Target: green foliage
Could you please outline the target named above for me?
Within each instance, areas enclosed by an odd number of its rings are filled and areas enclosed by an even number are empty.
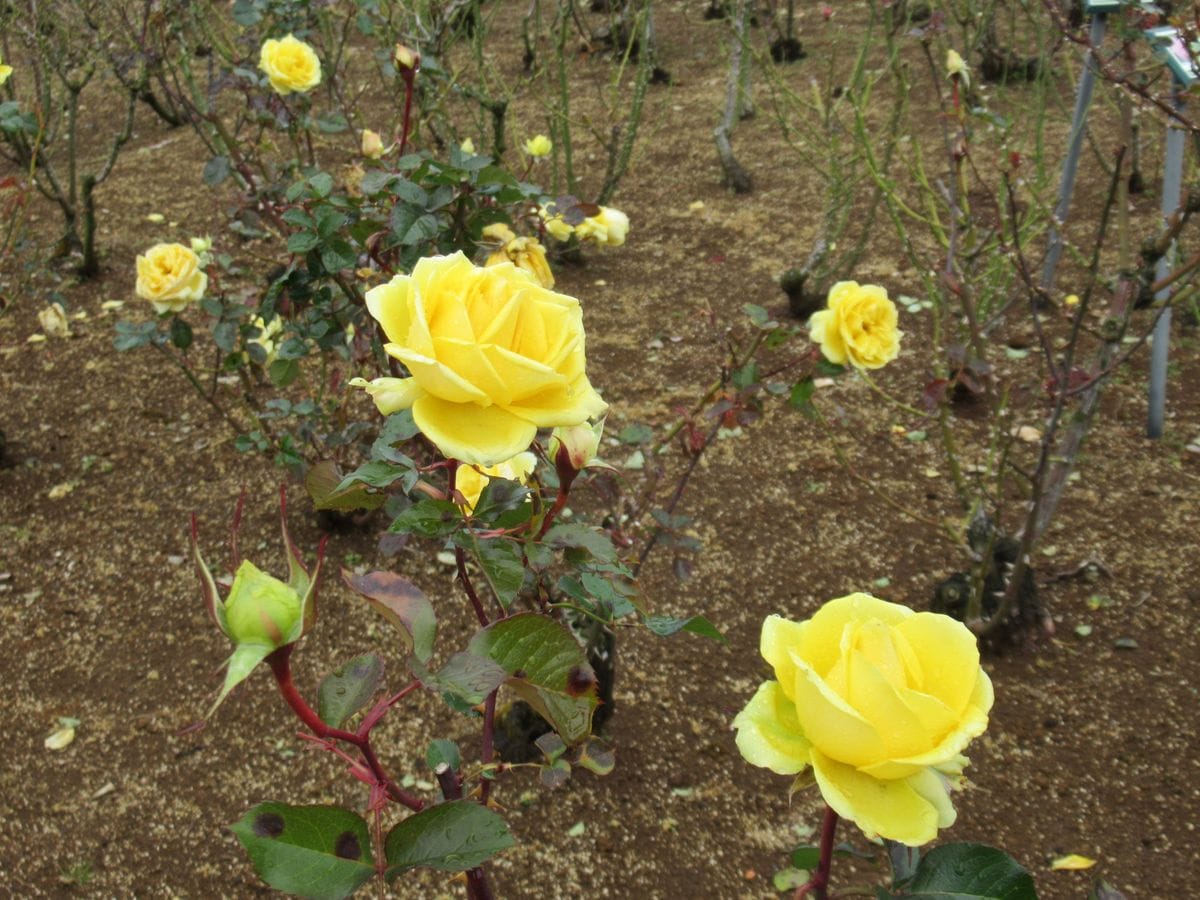
[[[281,803],[267,802],[254,807],[230,827],[250,858],[259,876],[270,886],[297,896],[322,900],[338,900],[351,894],[375,874],[370,835],[365,821],[350,811],[328,806],[289,806]]]
[[[922,856],[916,851],[890,851],[894,874],[893,889],[877,888],[877,900],[900,900],[904,898],[939,898],[943,900],[1036,900],[1037,896],[1033,880],[1028,871],[1001,850],[977,843],[954,843],[937,847]]]
[[[383,660],[374,654],[365,654],[351,660],[328,675],[321,683],[318,690],[318,714],[323,721],[331,726],[338,727],[366,704],[378,689],[384,674]]]
[[[497,813],[472,801],[454,800],[430,807],[404,819],[389,832],[385,841],[385,849],[388,866],[386,874],[389,881],[408,869],[426,867],[451,872],[464,871],[478,866],[515,843],[504,821]]]

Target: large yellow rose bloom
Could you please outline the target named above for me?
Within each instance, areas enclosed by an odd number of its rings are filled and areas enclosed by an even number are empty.
[[[365,385],[384,415],[411,407],[417,427],[448,457],[471,465],[493,466],[527,449],[538,429],[579,424],[602,413],[608,407],[587,381],[582,313],[578,300],[543,288],[533,276],[509,263],[477,268],[461,253],[419,260],[411,275],[400,275],[366,293],[366,305],[386,334],[385,352],[403,363],[412,377],[378,379]]]
[[[319,58],[311,46],[290,34],[281,39],[268,39],[261,46],[259,68],[266,74],[273,89],[283,96],[293,92],[304,93],[316,87],[321,82],[321,66]]]
[[[858,592],[826,603],[809,621],[797,623],[773,615],[764,620],[760,653],[774,669],[777,680],[765,682],[734,721],[738,749],[747,761],[785,775],[797,775],[810,768],[826,803],[842,818],[853,820],[870,838],[877,835],[912,846],[925,844],[956,819],[949,797],[950,779],[959,776],[967,760],[961,754],[971,739],[984,732],[993,700],[992,684],[980,665],[975,636],[961,623],[945,615],[914,611]]]
[[[136,258],[137,279],[135,292],[142,298],[149,300],[157,313],[180,312],[191,302],[202,298],[207,287],[207,274],[201,269],[198,255],[190,248],[177,243],[159,243]]]
[[[510,459],[493,466],[461,466],[456,470],[455,487],[465,500],[464,511],[472,512],[484,489],[492,478],[500,478],[524,484],[536,467],[537,459],[533,453],[527,451],[518,454]]]
[[[852,280],[835,283],[829,292],[826,309],[815,313],[809,321],[811,339],[820,345],[823,354],[829,361],[841,365],[849,364],[859,369],[878,369],[897,357],[902,333],[897,327],[897,310],[884,288],[873,285],[860,285]]]

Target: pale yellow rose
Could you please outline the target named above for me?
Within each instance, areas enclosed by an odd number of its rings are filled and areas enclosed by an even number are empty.
[[[400,275],[366,293],[366,307],[380,323],[388,340],[383,349],[409,369],[410,378],[378,378],[367,387],[384,415],[411,407],[416,426],[447,456],[472,465],[493,466],[527,449],[538,429],[579,424],[604,412],[607,406],[588,382],[581,307],[576,299],[545,289],[528,273],[508,263],[477,268],[461,253],[418,260],[411,275]]]
[[[463,508],[468,513],[473,511],[484,489],[492,478],[500,478],[524,484],[536,467],[537,459],[533,453],[525,451],[510,459],[493,466],[480,466],[462,465],[456,470],[455,487],[466,502]]]
[[[258,336],[247,341],[248,344],[255,344],[261,347],[265,354],[265,362],[268,364],[274,360],[277,350],[277,338],[282,331],[283,324],[280,316],[275,316],[268,325],[262,317],[258,315],[253,322],[253,326],[259,330]]]
[[[568,241],[574,232],[574,228],[564,220],[561,215],[552,215],[545,206],[539,206],[539,215],[543,221],[547,232],[558,241],[563,242]]]
[[[532,157],[539,158],[548,156],[552,150],[553,145],[551,139],[545,135],[539,134],[528,140],[524,144],[525,152]]]
[[[948,793],[967,761],[961,754],[971,740],[985,730],[993,700],[992,684],[980,665],[976,638],[961,622],[944,615],[914,611],[858,592],[826,603],[811,619],[798,623],[773,615],[764,620],[760,653],[774,669],[777,680],[765,682],[734,721],[737,745],[745,760],[784,775],[798,775],[810,768],[825,801],[839,816],[853,821],[870,837],[879,836],[913,846],[923,845],[956,820]]]
[[[622,211],[602,206],[599,213],[586,219],[574,229],[580,240],[590,240],[602,245],[619,246],[624,243],[629,227],[628,217]]]
[[[860,285],[852,280],[835,283],[829,292],[826,309],[816,313],[808,320],[812,340],[820,344],[822,352],[829,361],[841,365],[849,364],[859,369],[878,369],[897,357],[902,333],[897,327],[898,316],[896,308],[884,288],[873,285]]]
[[[369,129],[363,129],[361,135],[361,154],[365,157],[371,159],[380,159],[384,154],[385,148],[380,134]]]
[[[398,42],[393,49],[393,61],[397,69],[402,72],[407,72],[414,71],[419,67],[420,61],[420,57],[419,53],[406,45]]]
[[[962,56],[953,49],[947,50],[946,65],[947,75],[952,78],[957,76],[965,87],[969,86],[969,69]]]
[[[555,280],[546,257],[545,248],[533,237],[517,237],[505,223],[493,223],[482,230],[483,237],[500,245],[489,256],[485,265],[492,266],[508,262],[532,274],[542,286],[549,289],[554,287]]]
[[[265,73],[275,91],[283,96],[293,92],[305,93],[316,87],[321,82],[321,62],[311,46],[290,34],[281,39],[268,39],[263,43],[260,53],[259,69]]]
[[[10,66],[2,63],[2,57],[0,57],[0,87],[8,80],[14,69]]]
[[[136,262],[137,273],[136,292],[140,297],[149,300],[157,313],[180,312],[191,302],[202,298],[207,287],[207,276],[200,266],[200,261],[196,253],[188,247],[175,243],[160,243],[138,256]]]

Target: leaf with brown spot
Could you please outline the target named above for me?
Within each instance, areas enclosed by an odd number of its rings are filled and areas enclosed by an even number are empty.
[[[400,632],[406,653],[412,654],[421,662],[427,662],[432,654],[436,628],[436,618],[432,606],[421,590],[410,581],[396,574],[384,571],[375,571],[359,575],[343,568],[342,577],[347,586],[361,595]]]

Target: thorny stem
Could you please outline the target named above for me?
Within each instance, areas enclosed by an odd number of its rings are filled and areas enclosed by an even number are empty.
[[[290,657],[294,644],[288,644],[272,652],[266,659],[271,669],[282,697],[296,715],[314,734],[325,740],[340,741],[351,744],[359,750],[376,783],[385,790],[389,798],[414,811],[419,811],[426,806],[424,801],[400,788],[389,778],[371,747],[369,735],[360,735],[329,726],[319,716],[307,703],[296,688],[290,670]]]
[[[830,807],[826,805],[822,826],[819,862],[816,870],[809,881],[797,888],[793,896],[793,900],[802,900],[811,894],[815,900],[827,900],[827,889],[832,861],[833,843],[839,818],[838,814]]]

